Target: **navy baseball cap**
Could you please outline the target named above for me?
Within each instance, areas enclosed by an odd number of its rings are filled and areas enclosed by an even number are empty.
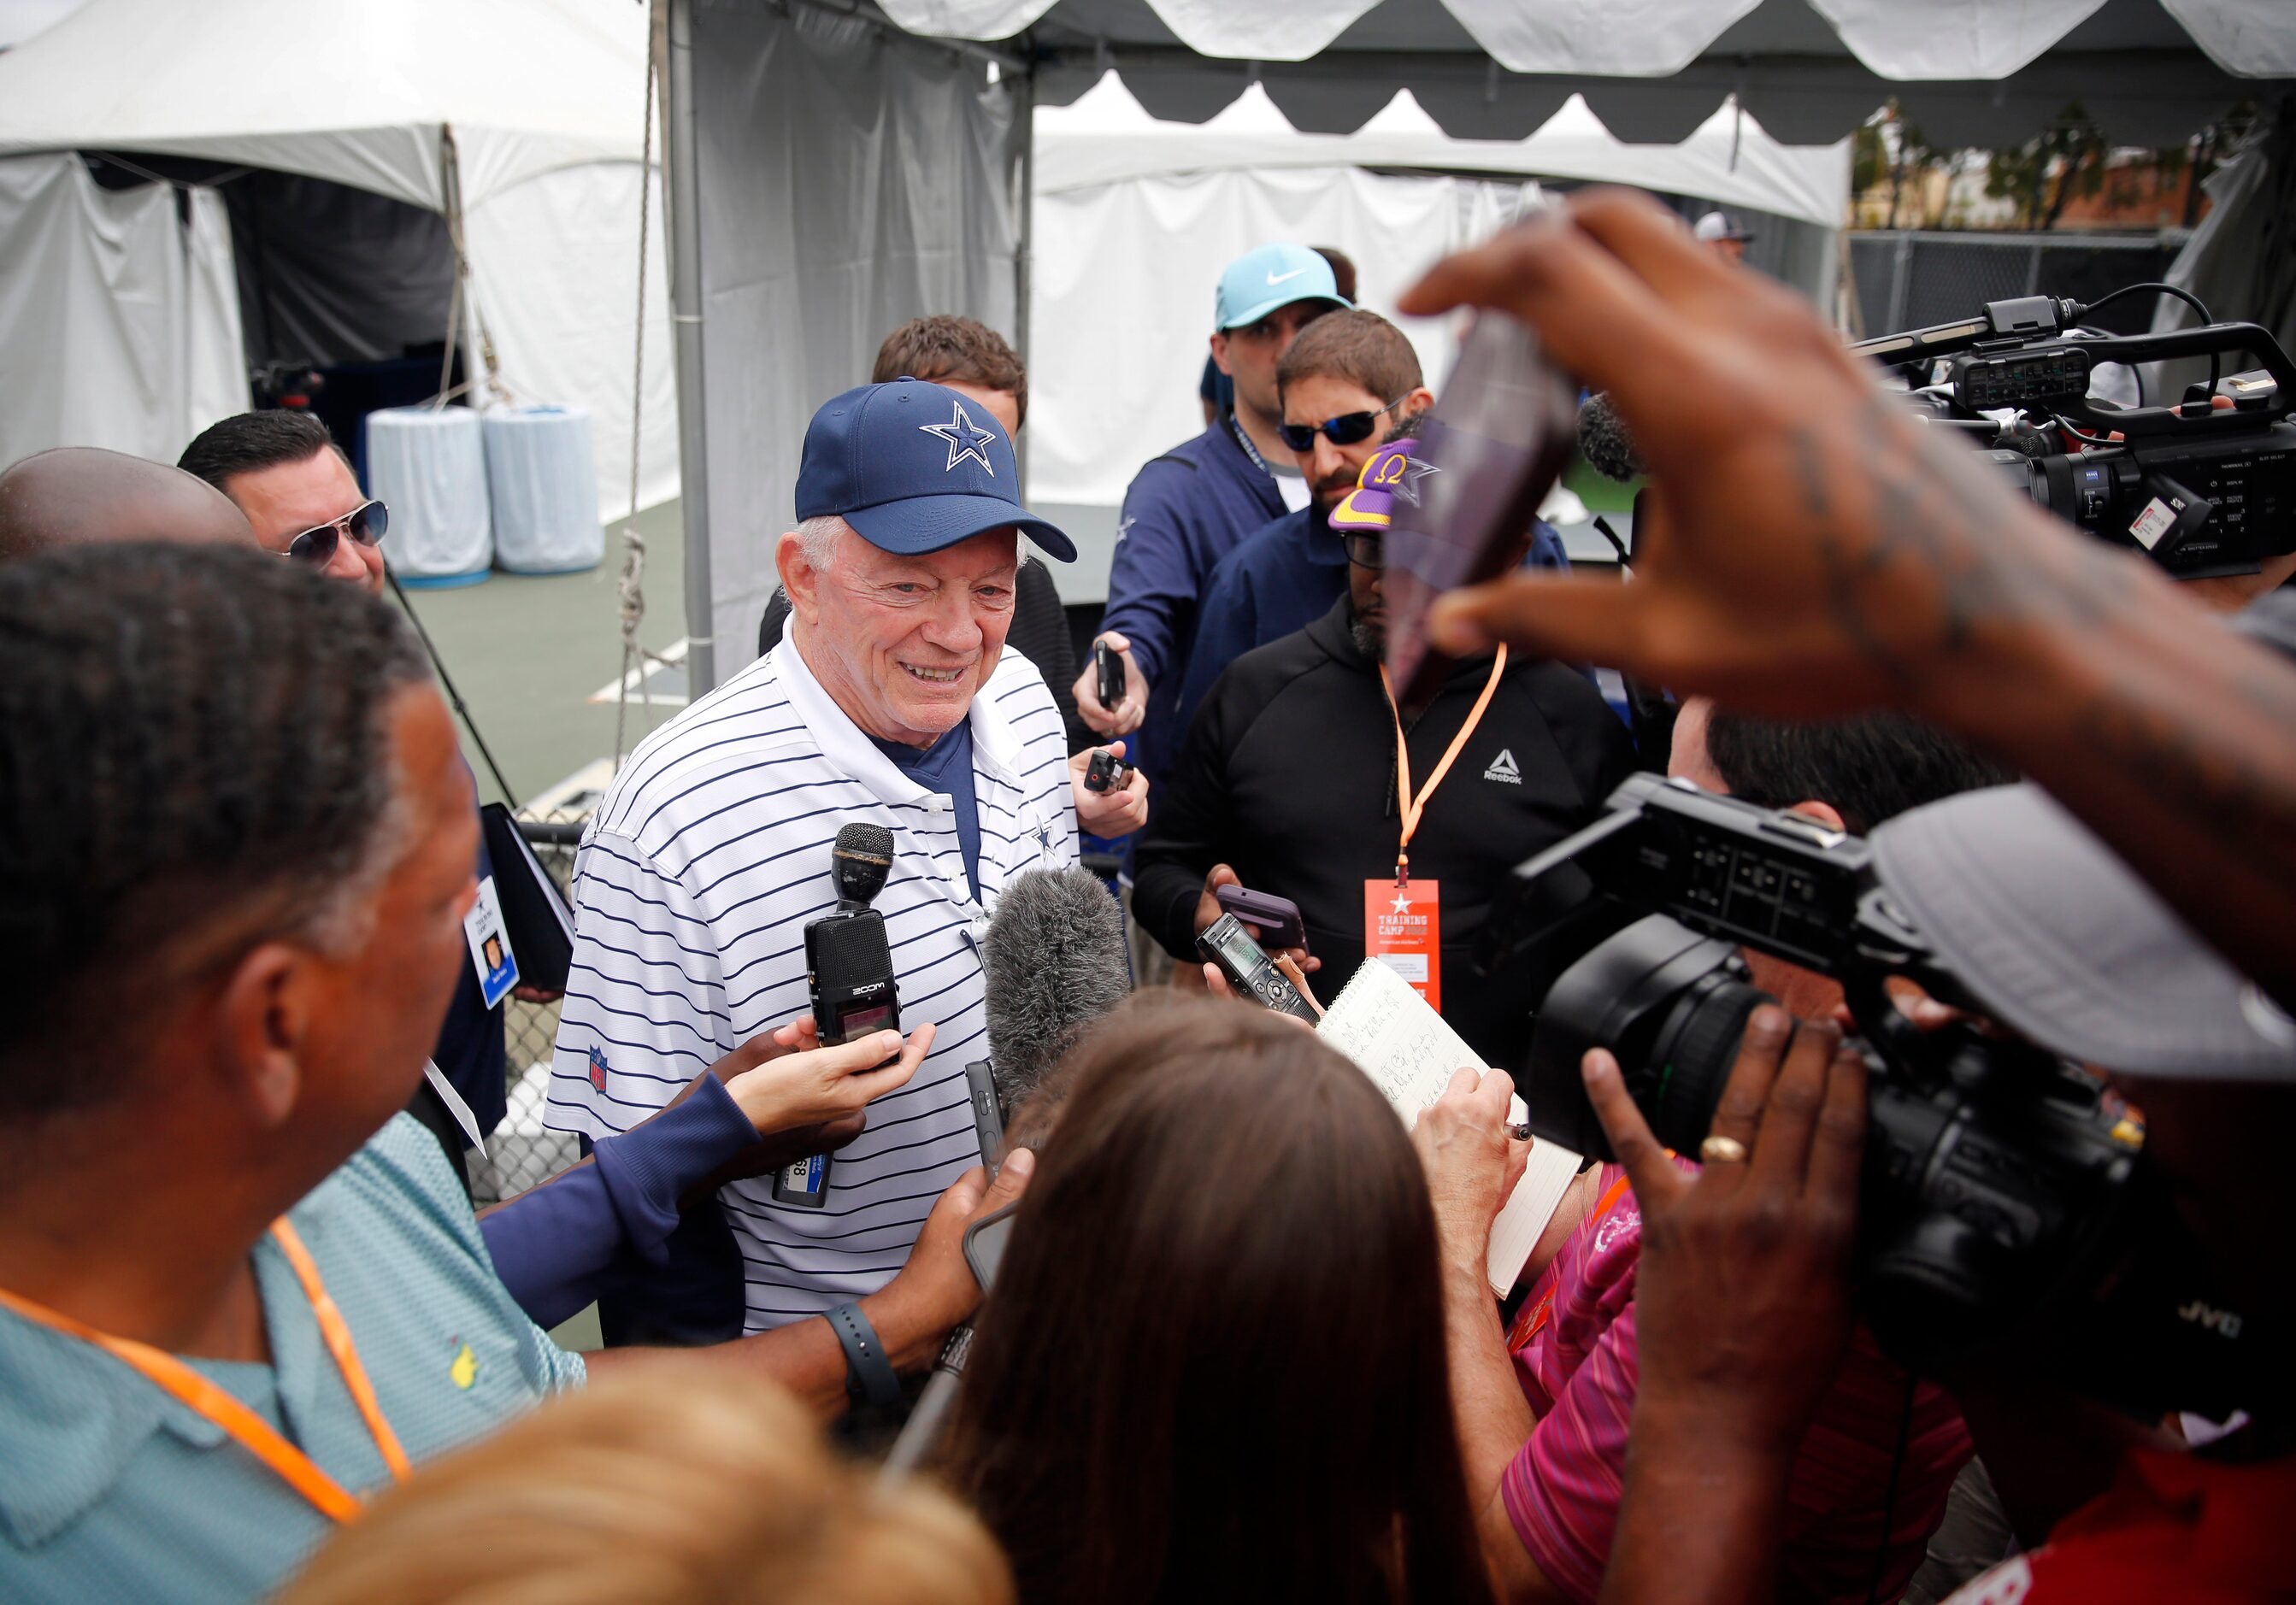
[[[1065,533],[1022,508],[1016,460],[1000,426],[976,404],[937,384],[906,378],[854,388],[818,409],[806,433],[796,488],[797,518],[840,516],[873,546],[901,555],[928,554],[991,529],[1015,527],[1056,561],[1074,561],[1076,546]]]

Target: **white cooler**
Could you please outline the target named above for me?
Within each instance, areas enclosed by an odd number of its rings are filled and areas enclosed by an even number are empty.
[[[590,416],[579,407],[534,406],[492,408],[482,418],[488,477],[491,490],[496,561],[508,572],[533,575],[570,572],[593,569],[603,559],[604,537],[599,510]]]
[[[480,417],[466,406],[452,405],[436,410],[426,406],[377,410],[365,419],[369,493],[389,507],[390,525],[384,550],[396,574],[409,585],[439,587],[476,583],[488,577],[494,554],[485,451]]]

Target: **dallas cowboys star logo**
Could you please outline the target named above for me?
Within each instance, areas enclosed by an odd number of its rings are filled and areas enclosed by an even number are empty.
[[[1039,822],[1035,828],[1035,835],[1039,846],[1041,858],[1049,859],[1052,849],[1052,831],[1048,823]]]
[[[1414,507],[1422,506],[1423,494],[1423,482],[1429,477],[1441,471],[1436,463],[1414,459],[1406,459],[1404,478],[1394,486],[1393,494]]]
[[[953,416],[947,423],[919,425],[920,430],[937,437],[948,443],[948,454],[944,471],[952,471],[968,458],[977,461],[993,478],[994,467],[985,450],[987,445],[1002,438],[994,431],[978,425],[971,419],[960,400],[953,404]]]
[[[1411,897],[1399,891],[1394,898],[1391,905],[1391,912],[1398,914],[1408,911],[1413,906]]]

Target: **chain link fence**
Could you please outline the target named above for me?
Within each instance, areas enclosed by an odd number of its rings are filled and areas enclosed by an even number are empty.
[[[480,1207],[513,1196],[548,1179],[579,1159],[578,1141],[571,1134],[545,1128],[544,1105],[561,1006],[527,1003],[513,996],[504,1003],[509,1110],[503,1122],[488,1138],[484,1159],[474,1152],[467,1155],[475,1201]],[[579,833],[595,798],[583,798],[576,807],[519,813],[518,823],[537,860],[570,900]]]
[[[2090,302],[2125,284],[2161,279],[2181,247],[2183,231],[2141,236],[2085,234],[1870,231],[1849,235],[1850,307],[1861,324],[1850,332],[1864,339],[1956,320],[1977,314],[1989,301],[2042,293]],[[2139,296],[2105,309],[2093,321],[2113,332],[2133,332],[2150,328],[2153,303]]]

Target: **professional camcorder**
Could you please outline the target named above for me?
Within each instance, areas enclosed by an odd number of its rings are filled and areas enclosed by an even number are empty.
[[[2082,328],[2081,321],[2110,300],[2141,290],[2181,294],[2163,285],[2133,285],[2087,306],[2044,295],[1992,302],[1976,317],[1860,342],[1850,348],[1905,373],[1911,393],[1936,422],[1971,430],[1990,461],[2043,506],[2110,544],[2141,548],[2174,577],[2193,578],[2257,572],[2261,560],[2296,550],[2296,368],[2268,331],[2250,323],[2212,323],[2167,332],[2114,337]],[[2210,382],[2193,386],[2177,404],[2120,408],[2089,395],[2095,368],[2201,356],[2210,359]],[[2224,356],[2245,352],[2263,364],[2218,381],[2216,370]]]
[[[1934,1372],[2013,1334],[2063,1349],[2059,1375],[2147,1421],[2177,1408],[2220,1418],[2255,1401],[2262,1338],[2201,1283],[2202,1260],[2152,1180],[2142,1120],[2095,1075],[2033,1044],[1990,1035],[1972,1023],[1922,1031],[1892,1003],[1883,982],[1903,976],[1944,1003],[1971,1007],[1969,996],[1892,902],[1865,842],[1792,813],[1770,811],[1645,774],[1621,784],[1600,821],[1517,868],[1513,897],[1485,937],[1485,962],[1590,915],[1582,905],[1597,892],[1636,919],[1595,946],[1555,981],[1538,1015],[1527,1071],[1518,1077],[1536,1135],[1598,1157],[1611,1153],[1579,1077],[1586,1050],[1608,1047],[1658,1140],[1678,1153],[1697,1152],[1734,1064],[1748,1015],[1768,997],[1752,985],[1741,946],[1829,976],[1842,984],[1873,1075],[1856,1265],[1857,1308],[1885,1350],[1913,1369]]]

